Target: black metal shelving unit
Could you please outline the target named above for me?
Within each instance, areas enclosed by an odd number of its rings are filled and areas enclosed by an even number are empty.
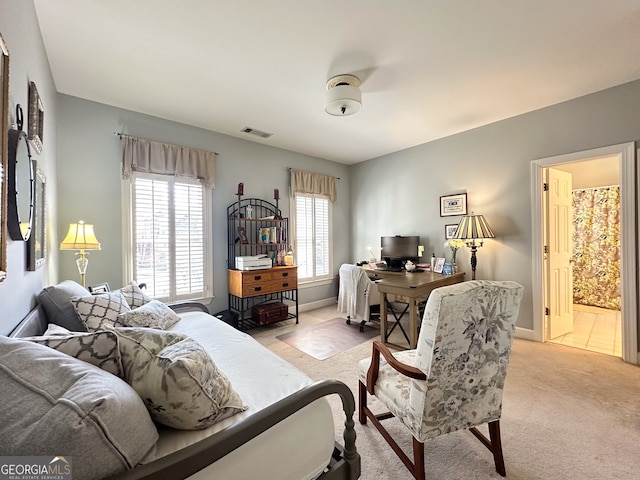
[[[288,218],[283,218],[277,204],[272,203],[258,198],[245,198],[239,197],[237,201],[228,206],[227,210],[228,230],[228,255],[227,262],[229,270],[236,270],[235,258],[239,256],[245,256],[266,255],[270,257],[280,251],[286,252],[289,245],[288,240]],[[241,296],[229,293],[229,310],[238,314],[238,329],[243,330],[259,326],[251,317],[251,311],[254,306],[275,301],[285,303],[291,302],[295,307],[295,314],[289,313],[286,319],[295,319],[298,324],[298,290],[296,281],[292,289],[271,293],[264,293],[248,296]]]

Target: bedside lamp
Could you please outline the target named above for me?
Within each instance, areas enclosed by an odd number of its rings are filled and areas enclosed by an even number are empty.
[[[465,216],[461,219],[453,237],[454,238],[465,240],[467,245],[471,250],[472,280],[475,280],[475,275],[477,263],[477,259],[476,255],[477,249],[483,245],[483,239],[492,238],[496,237],[483,216],[471,213],[471,215]],[[476,239],[480,240],[479,244],[476,244]]]
[[[82,220],[77,223],[70,224],[68,231],[64,239],[60,245],[60,250],[78,250],[79,257],[76,262],[80,276],[82,286],[85,287],[85,276],[88,264],[88,260],[85,255],[85,250],[100,250],[101,246],[95,235],[93,225],[91,224],[85,224]]]

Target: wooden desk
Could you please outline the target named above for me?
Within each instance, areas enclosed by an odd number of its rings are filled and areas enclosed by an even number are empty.
[[[427,271],[415,273],[390,272],[370,270],[384,276],[375,282],[381,295],[381,314],[380,318],[381,330],[381,340],[384,344],[403,349],[408,348],[388,342],[387,323],[387,317],[385,305],[387,305],[387,295],[391,294],[403,296],[409,298],[409,313],[410,317],[409,330],[409,348],[413,349],[417,347],[419,321],[418,314],[418,303],[420,298],[425,297],[436,288],[463,282],[464,273],[459,273],[448,275],[444,275]]]

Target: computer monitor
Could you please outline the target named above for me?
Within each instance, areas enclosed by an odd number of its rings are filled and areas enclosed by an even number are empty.
[[[381,237],[381,256],[387,263],[391,267],[401,268],[405,260],[417,261],[418,255],[418,247],[420,243],[420,236],[403,236],[397,235],[395,236],[385,236]]]

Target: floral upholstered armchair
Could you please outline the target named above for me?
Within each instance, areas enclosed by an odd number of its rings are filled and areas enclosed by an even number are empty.
[[[469,281],[433,290],[428,298],[416,349],[393,353],[381,342],[374,342],[372,358],[359,361],[359,422],[365,425],[368,418],[385,438],[416,479],[425,479],[424,442],[431,438],[462,429],[469,429],[493,454],[496,470],[502,477],[506,475],[501,445],[499,421],[501,416],[503,388],[523,290],[521,285],[508,281]],[[379,421],[396,416],[413,436],[413,461],[405,454]],[[375,395],[390,411],[375,415],[367,406],[367,394]],[[488,423],[489,439],[475,427]]]

